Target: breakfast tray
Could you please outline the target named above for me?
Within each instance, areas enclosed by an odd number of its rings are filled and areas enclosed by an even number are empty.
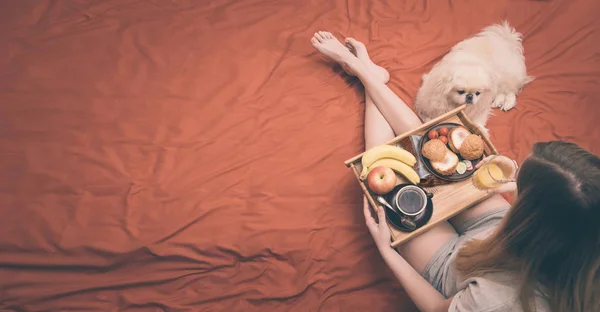
[[[476,189],[473,185],[470,178],[457,182],[434,183],[429,186],[421,185],[429,192],[434,194],[433,201],[433,213],[431,218],[426,224],[412,232],[405,232],[397,229],[388,223],[391,231],[392,239],[392,247],[396,247],[428,230],[439,223],[447,220],[477,203],[482,201],[490,196],[487,192]],[[434,119],[413,130],[400,135],[385,144],[398,145],[412,152],[415,157],[419,158],[418,151],[415,152],[410,140],[410,136],[421,136],[426,135],[426,131],[434,125],[446,122],[461,124],[473,133],[479,135],[483,139],[485,147],[484,150],[484,155],[498,154],[497,150],[492,143],[487,135],[465,115],[464,111],[466,104],[454,110],[449,112]],[[363,154],[362,153],[344,162],[346,166],[352,170],[371,207],[377,206],[371,193],[365,184],[360,178],[360,173],[362,169],[361,159]],[[399,183],[409,183],[403,177],[399,176]]]

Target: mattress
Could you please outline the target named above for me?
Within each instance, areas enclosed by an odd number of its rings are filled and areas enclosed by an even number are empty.
[[[515,110],[495,113],[488,123],[492,139],[501,152],[522,161],[535,141],[565,139],[600,154],[600,84],[599,2],[591,0],[424,1],[267,1],[111,0],[101,1],[2,1],[0,5],[0,174],[0,311],[413,311],[417,310],[381,259],[363,222],[361,189],[343,162],[363,150],[364,93],[359,82],[317,54],[310,45],[310,37],[316,30],[331,30],[339,39],[350,35],[366,43],[373,59],[391,71],[390,88],[411,106],[422,76],[456,43],[486,26],[506,19],[523,34],[528,73],[537,78],[520,93]]]

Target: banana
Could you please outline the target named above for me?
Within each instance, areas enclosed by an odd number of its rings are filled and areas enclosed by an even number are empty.
[[[420,182],[420,178],[416,171],[412,168],[406,164],[396,159],[388,158],[383,158],[376,161],[368,168],[364,169],[360,176],[361,180],[365,179],[370,171],[376,167],[381,166],[387,167],[402,175],[409,180],[412,184],[417,184]]]
[[[361,173],[361,177],[366,177],[368,168],[372,166],[377,160],[384,158],[388,158],[395,159],[404,163],[411,167],[413,167],[416,163],[416,158],[409,152],[399,147],[391,145],[384,144],[382,145],[376,146],[370,149],[363,154],[361,161],[363,169]]]
[[[409,152],[402,148],[392,145],[383,144],[374,147],[370,149],[364,153],[361,160],[363,168],[371,167],[373,163],[382,158],[390,158],[398,160],[412,167],[416,164],[416,158]]]

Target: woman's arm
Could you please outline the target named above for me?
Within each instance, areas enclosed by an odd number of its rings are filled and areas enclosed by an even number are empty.
[[[385,221],[378,224],[371,215],[368,204],[364,204],[364,211],[366,223],[384,260],[390,268],[416,306],[423,312],[435,312],[448,311],[452,299],[447,299],[435,289],[418,273],[411,267],[409,263],[392,248],[389,228]],[[383,208],[378,206],[377,208],[378,220],[385,220],[385,213]]]

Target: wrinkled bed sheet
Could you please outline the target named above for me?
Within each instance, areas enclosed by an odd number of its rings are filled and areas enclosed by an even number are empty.
[[[0,250],[0,309],[20,311],[166,311],[415,311],[414,306],[382,262],[365,227],[361,211],[362,197],[353,176],[342,162],[363,150],[363,92],[360,84],[314,52],[308,39],[315,30],[330,30],[340,38],[350,35],[366,43],[374,60],[391,70],[390,87],[411,105],[422,75],[454,44],[490,24],[506,19],[523,34],[528,71],[538,79],[525,88],[514,111],[497,113],[489,122],[492,138],[501,151],[522,161],[534,141],[566,138],[600,154],[600,84],[599,2],[594,0],[534,1],[288,1],[63,0],[59,1],[0,1]]]

